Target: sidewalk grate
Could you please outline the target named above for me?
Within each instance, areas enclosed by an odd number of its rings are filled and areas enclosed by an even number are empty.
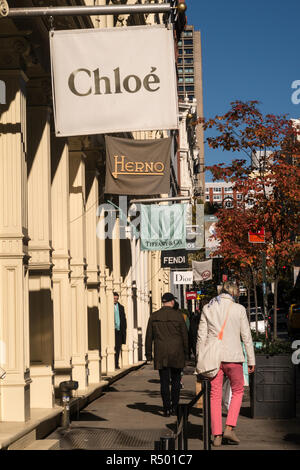
[[[74,428],[64,432],[60,431],[60,448],[64,450],[70,449],[99,450],[109,449],[118,450],[154,450],[154,441],[158,441],[162,437],[170,436],[171,434],[170,430],[159,429],[137,430],[122,430],[99,428],[95,429],[87,428]]]

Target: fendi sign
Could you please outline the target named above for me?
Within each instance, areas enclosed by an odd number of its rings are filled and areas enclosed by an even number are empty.
[[[188,255],[186,250],[175,250],[173,251],[162,251],[161,254],[161,267],[164,268],[184,268],[188,267]]]
[[[106,136],[106,169],[105,192],[110,194],[137,195],[154,194],[169,193],[170,183],[171,138],[152,140],[140,140],[126,139]]]
[[[177,93],[173,36],[173,32],[160,24],[159,26],[139,26],[124,28],[54,31],[50,31],[51,62],[56,136],[65,136],[136,131],[140,130],[173,129],[178,128],[177,105]]]

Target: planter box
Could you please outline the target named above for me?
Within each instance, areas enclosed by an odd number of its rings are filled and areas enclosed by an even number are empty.
[[[254,374],[251,374],[250,388],[251,418],[270,418],[277,419],[294,418],[296,415],[296,384],[295,367],[291,360],[291,355],[279,355],[271,356],[256,354],[256,368]]]

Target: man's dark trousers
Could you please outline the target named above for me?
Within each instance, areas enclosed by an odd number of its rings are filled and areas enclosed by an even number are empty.
[[[122,334],[120,330],[115,329],[115,368],[119,367],[119,358],[122,345]]]
[[[170,410],[171,407],[176,408],[178,404],[180,395],[180,387],[181,373],[182,369],[176,368],[164,368],[159,370],[160,379],[161,387],[161,393],[163,404],[164,410]],[[171,395],[170,392],[170,377],[171,379]]]

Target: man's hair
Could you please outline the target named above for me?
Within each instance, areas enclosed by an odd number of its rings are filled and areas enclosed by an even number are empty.
[[[113,292],[113,296],[118,296],[119,298],[119,294],[117,292]]]

